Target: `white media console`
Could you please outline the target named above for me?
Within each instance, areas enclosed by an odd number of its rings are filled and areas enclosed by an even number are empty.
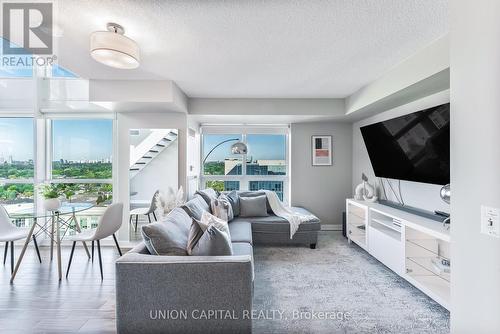
[[[346,229],[349,242],[354,242],[389,268],[426,294],[445,308],[449,309],[450,293],[450,264],[450,231],[440,223],[414,214],[376,203],[346,199],[347,224]]]

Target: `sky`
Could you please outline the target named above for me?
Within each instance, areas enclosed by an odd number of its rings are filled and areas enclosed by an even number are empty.
[[[6,162],[11,154],[14,160],[17,160],[25,161],[33,158],[33,133],[34,123],[32,118],[0,118],[0,159],[2,156]]]
[[[99,120],[54,120],[52,125],[53,133],[53,160],[98,160],[112,157],[112,120],[101,119]]]
[[[283,135],[247,135],[248,154],[248,158],[253,158],[253,160],[285,160],[286,149],[285,136]],[[231,141],[220,146],[213,151],[208,158],[207,161],[222,161],[226,158],[242,158],[238,155],[232,155],[230,152],[231,145],[237,141]],[[204,156],[217,144],[227,139],[236,139],[241,140],[241,135],[203,135],[204,145]]]
[[[58,160],[62,159],[67,160],[97,160],[111,158],[112,154],[112,120],[53,120],[53,159]],[[10,154],[15,161],[25,161],[33,158],[33,118],[0,118],[0,156],[8,161]]]

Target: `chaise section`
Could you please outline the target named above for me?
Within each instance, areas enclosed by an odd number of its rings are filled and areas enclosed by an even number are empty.
[[[232,221],[228,224],[230,232],[232,242],[244,242],[252,244],[252,224],[243,218],[240,219],[236,219]]]
[[[238,217],[231,221],[230,226],[233,224],[239,224],[245,222],[251,222],[252,239],[254,243],[269,244],[308,244],[311,248],[315,248],[317,241],[317,235],[321,227],[319,218],[299,224],[299,228],[292,239],[290,239],[290,223],[285,219],[274,215],[270,215],[265,217]],[[296,212],[305,215],[311,215],[311,213],[304,208],[296,207],[291,208]]]
[[[204,257],[198,256],[158,256],[146,254],[144,248],[138,247],[116,261],[116,309],[118,333],[251,333],[252,325],[251,320],[244,317],[245,312],[252,309],[252,292],[253,280],[251,245],[247,243],[233,245],[236,253],[245,255]],[[223,319],[213,317],[209,319],[200,319],[200,314],[227,309],[232,317]],[[178,319],[164,319],[164,315],[180,315]],[[163,318],[157,319],[159,314]]]

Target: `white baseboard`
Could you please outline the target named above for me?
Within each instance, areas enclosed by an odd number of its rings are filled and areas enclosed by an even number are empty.
[[[324,231],[342,231],[342,225],[336,224],[322,224],[321,226],[321,230]]]

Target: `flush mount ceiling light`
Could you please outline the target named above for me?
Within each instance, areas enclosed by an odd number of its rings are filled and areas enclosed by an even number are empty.
[[[128,37],[124,36],[124,28],[118,24],[112,23],[108,23],[107,26],[108,31],[97,31],[92,33],[90,37],[90,52],[93,59],[108,66],[121,69],[133,69],[138,67],[140,59],[139,48],[136,42]]]

